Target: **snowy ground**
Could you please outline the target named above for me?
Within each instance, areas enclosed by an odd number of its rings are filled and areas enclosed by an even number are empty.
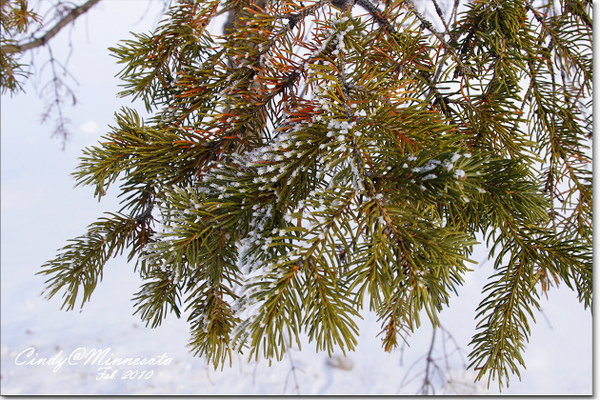
[[[50,126],[40,125],[38,116],[43,106],[33,93],[14,97],[2,96],[1,155],[2,186],[1,195],[1,390],[2,394],[320,394],[412,394],[418,392],[422,378],[410,379],[424,368],[422,361],[410,368],[427,351],[432,335],[427,327],[415,333],[408,346],[390,354],[383,352],[378,337],[379,325],[371,314],[362,321],[358,350],[344,359],[316,352],[309,343],[301,351],[293,348],[285,359],[269,366],[268,362],[248,363],[242,357],[234,356],[232,366],[216,371],[187,352],[188,329],[184,320],[169,319],[158,329],[147,329],[132,312],[131,296],[138,289],[139,279],[124,259],[115,259],[106,267],[104,279],[89,303],[82,311],[60,312],[60,299],[46,300],[39,295],[44,287],[43,278],[34,274],[70,238],[84,232],[86,226],[104,211],[116,210],[117,202],[113,197],[97,204],[89,188],[73,188],[72,172],[83,147],[94,144],[112,122],[112,113],[127,102],[115,98],[117,80],[111,77],[119,70],[105,49],[127,35],[128,29],[139,30],[153,23],[152,17],[146,23],[130,28],[145,7],[135,2],[105,0],[72,36],[75,49],[69,67],[81,84],[78,93],[79,106],[68,110],[74,135],[65,152],[60,152],[60,142],[48,138]],[[567,287],[550,290],[549,300],[540,299],[544,312],[538,315],[525,356],[527,370],[521,371],[522,381],[514,376],[505,394],[592,394],[592,318]],[[460,297],[451,301],[452,311],[442,314],[442,322],[466,352],[475,327],[474,317],[489,266],[472,266],[476,270],[468,277]],[[460,386],[444,388],[439,380],[436,389],[465,393],[485,393],[485,385],[472,383],[474,373],[461,371],[463,366],[459,353],[450,357],[450,368]],[[101,363],[109,358],[154,358],[159,364],[107,368]],[[94,351],[107,353],[102,360],[76,358]],[[44,359],[49,359],[52,365],[37,365]],[[489,392],[497,393],[497,385],[493,382]],[[440,345],[435,356],[441,357]]]
[[[5,264],[3,250],[2,275],[2,341],[1,394],[281,394],[286,393],[319,394],[410,394],[418,392],[422,379],[418,378],[403,386],[403,381],[422,371],[425,366],[422,362],[409,371],[409,367],[427,351],[431,335],[426,329],[413,335],[410,348],[388,354],[381,350],[379,340],[375,338],[379,327],[370,315],[361,324],[361,335],[357,352],[349,354],[347,360],[316,353],[310,345],[300,351],[294,348],[286,359],[269,367],[268,362],[248,363],[241,357],[234,357],[232,367],[216,371],[197,358],[192,357],[185,348],[188,332],[184,321],[169,318],[159,329],[146,329],[132,314],[130,297],[137,287],[137,278],[123,260],[117,260],[111,264],[91,303],[80,312],[58,312],[59,301],[47,301],[40,297],[41,279],[32,277],[37,264]],[[523,381],[513,378],[511,387],[503,393],[520,394],[591,394],[591,321],[568,292],[560,290],[553,293],[552,297],[561,307],[548,304],[545,312],[552,326],[543,317],[539,318],[526,353],[527,370],[522,373]],[[443,322],[465,350],[472,330],[472,310],[475,304],[477,282],[474,278],[466,288],[464,296],[450,315],[444,315]],[[485,386],[472,384],[473,374],[460,371],[460,357],[455,353],[450,359],[459,387],[442,389],[443,383],[437,380],[437,389],[461,393],[486,393]],[[107,367],[104,363],[108,358],[156,358],[157,365]],[[76,359],[80,355],[95,350],[106,353],[105,358]],[[48,365],[35,365],[43,358],[50,359]],[[336,362],[349,369],[333,367]],[[441,356],[441,345],[434,354]]]

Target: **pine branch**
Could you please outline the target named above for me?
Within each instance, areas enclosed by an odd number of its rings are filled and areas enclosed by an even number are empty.
[[[524,346],[538,293],[561,281],[575,289],[586,306],[591,305],[591,183],[585,150],[586,120],[567,110],[587,100],[590,73],[588,58],[563,49],[566,38],[577,38],[585,49],[589,38],[571,28],[586,22],[578,8],[563,26],[521,3],[475,2],[459,18],[456,1],[448,22],[434,0],[444,30],[437,29],[411,3],[389,6],[382,12],[369,0],[357,0],[368,14],[353,17],[349,10],[355,3],[323,0],[301,4],[274,1],[268,4],[203,2],[175,4],[160,28],[115,48],[128,95],[142,98],[154,115],[145,122],[132,110],[121,111],[116,126],[101,145],[86,150],[76,175],[78,183],[93,185],[99,198],[120,179],[122,208],[135,232],[125,244],[139,260],[140,273],[146,281],[136,298],[139,315],[154,327],[171,312],[180,315],[181,306],[191,310],[192,350],[218,367],[237,351],[279,360],[304,331],[320,350],[353,350],[358,332],[354,322],[366,301],[382,323],[383,349],[389,352],[418,327],[424,314],[434,327],[440,324],[438,316],[463,282],[477,234],[486,236],[497,273],[486,288],[487,297],[480,306],[471,365],[502,384],[522,366]],[[55,262],[48,269],[52,293],[66,288],[67,304],[73,304],[80,283],[89,289],[97,280],[109,245],[102,234],[92,250],[91,280]],[[232,23],[221,36],[205,29],[215,16],[234,10]],[[544,156],[552,162],[546,175],[535,170]],[[528,75],[532,82],[523,99],[521,84]],[[328,5],[344,8],[342,14],[329,12]],[[549,218],[549,211],[562,204],[563,208]],[[559,189],[558,182],[570,182],[568,189]],[[566,73],[560,80],[553,75],[560,69]]]
[[[475,347],[470,355],[471,363],[469,367],[478,371],[478,380],[488,373],[488,388],[492,379],[498,379],[499,388],[503,386],[503,379],[509,379],[511,373],[515,374],[520,378],[518,365],[524,366],[522,354],[526,342],[530,333],[528,318],[534,319],[533,312],[531,306],[539,309],[536,292],[531,289],[530,280],[531,268],[517,261],[502,269],[492,277],[497,279],[484,287],[484,292],[487,297],[478,308],[478,315],[482,320],[477,327],[480,332],[473,337],[471,344]]]
[[[87,234],[72,240],[70,244],[64,247],[58,257],[42,266],[42,270],[38,274],[51,276],[46,280],[47,288],[45,292],[48,298],[52,298],[61,291],[64,291],[63,295],[64,301],[61,307],[70,310],[74,309],[79,296],[80,289],[82,290],[81,307],[89,300],[98,283],[102,280],[104,267],[109,259],[120,254],[135,241],[140,233],[138,224],[135,220],[124,215],[110,213],[108,217],[101,218],[90,226]],[[130,258],[139,250],[134,247],[131,251]]]

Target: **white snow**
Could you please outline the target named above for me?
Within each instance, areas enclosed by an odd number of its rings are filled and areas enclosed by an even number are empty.
[[[455,171],[454,176],[459,179],[462,179],[466,177],[466,174],[464,170],[459,169]]]

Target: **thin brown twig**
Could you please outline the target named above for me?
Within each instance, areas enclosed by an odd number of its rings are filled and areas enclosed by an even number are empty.
[[[434,327],[432,334],[430,346],[426,358],[426,363],[425,374],[421,390],[421,394],[435,394],[435,390],[433,386],[432,382],[430,378],[431,374],[430,372],[430,368],[433,364],[435,367],[435,362],[432,355],[434,348],[436,334],[436,330]],[[428,392],[430,387],[432,389],[433,393]]]
[[[17,45],[6,45],[0,47],[0,53],[21,53],[28,50],[45,45],[63,28],[69,24],[81,15],[87,12],[92,7],[101,0],[88,0],[87,2],[73,9],[55,25],[42,36],[25,43]]]

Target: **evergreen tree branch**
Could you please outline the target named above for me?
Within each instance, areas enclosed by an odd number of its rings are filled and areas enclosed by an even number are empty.
[[[456,1],[448,21],[435,1],[442,28],[433,25],[410,3],[400,3],[379,11],[375,2],[357,0],[368,14],[353,17],[350,1],[342,14],[327,11],[340,2],[308,1],[307,5],[273,0],[269,2],[201,2],[176,4],[158,29],[115,48],[127,87],[123,94],[143,98],[153,116],[144,123],[133,110],[123,110],[117,117],[117,125],[100,146],[87,149],[76,175],[78,183],[93,185],[99,198],[120,179],[121,204],[137,233],[128,243],[146,281],[136,298],[139,315],[154,327],[170,312],[180,315],[181,306],[191,311],[192,350],[218,367],[237,350],[250,356],[281,359],[293,340],[300,346],[303,331],[322,350],[353,350],[358,332],[354,322],[367,300],[382,324],[383,348],[389,352],[419,326],[424,313],[434,327],[439,325],[439,315],[464,279],[477,234],[486,237],[496,273],[486,287],[486,299],[480,304],[471,366],[503,385],[522,367],[524,346],[539,292],[561,282],[575,289],[587,307],[592,302],[591,235],[591,182],[585,150],[586,120],[568,109],[584,104],[590,92],[587,25],[580,9],[560,24],[526,3],[477,1],[458,17]],[[68,305],[83,279],[53,263],[48,272],[69,292]],[[206,30],[214,17],[233,10],[231,23],[221,36]],[[567,37],[579,40],[583,55],[563,48]],[[549,163],[548,173],[535,171],[541,162]],[[532,82],[524,96],[520,86],[526,78]],[[103,261],[102,250],[87,250]],[[585,33],[576,33],[577,23],[586,26]]]
[[[135,220],[124,215],[111,213],[108,217],[101,218],[90,226],[87,234],[72,240],[70,244],[64,247],[58,257],[42,266],[42,270],[38,274],[50,276],[46,281],[47,288],[45,292],[48,298],[53,298],[59,291],[64,291],[63,295],[64,301],[61,307],[70,310],[74,309],[81,289],[82,293],[81,308],[89,300],[98,283],[102,280],[104,267],[109,259],[122,253],[125,248],[130,247],[140,234],[139,226]],[[130,258],[136,253],[138,249],[132,248]]]
[[[470,356],[472,361],[468,368],[474,368],[478,373],[477,379],[481,379],[484,375],[488,373],[488,388],[492,379],[498,379],[498,383],[501,388],[504,379],[509,379],[510,373],[514,373],[520,378],[518,365],[525,366],[521,355],[530,332],[528,318],[534,319],[531,307],[539,308],[537,291],[531,290],[530,281],[531,270],[528,266],[514,260],[509,266],[503,268],[494,276],[497,280],[490,283],[483,289],[487,296],[485,301],[481,303],[478,309],[478,317],[483,318],[477,327],[478,333],[474,335],[471,344],[475,347]]]

